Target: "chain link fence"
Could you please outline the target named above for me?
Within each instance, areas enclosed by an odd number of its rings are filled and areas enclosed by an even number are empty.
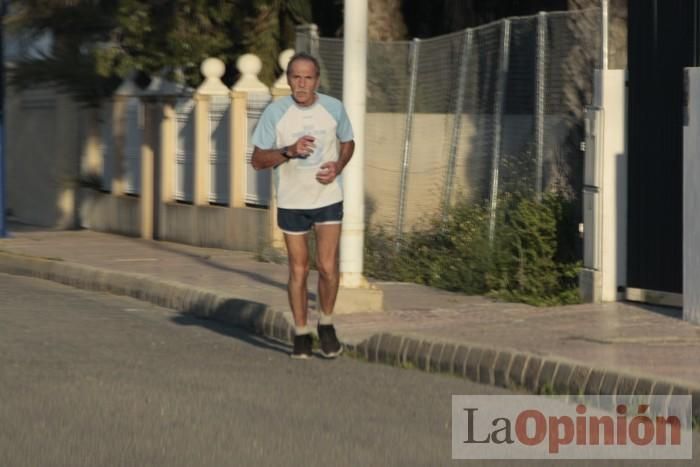
[[[397,238],[411,229],[419,229],[428,220],[445,215],[448,206],[459,200],[489,205],[492,231],[497,213],[499,199],[504,193],[517,192],[538,196],[544,191],[558,189],[577,196],[580,191],[583,155],[578,146],[583,137],[583,108],[592,101],[594,72],[600,61],[600,8],[576,11],[545,13],[527,17],[508,18],[493,23],[430,39],[392,42],[369,42],[368,55],[366,138],[366,208],[368,225],[396,231]],[[296,48],[318,56],[322,66],[321,92],[342,99],[343,77],[343,43],[341,39],[319,38],[316,26],[309,25],[298,28]]]

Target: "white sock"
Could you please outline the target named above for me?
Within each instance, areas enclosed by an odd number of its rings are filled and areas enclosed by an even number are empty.
[[[306,325],[302,326],[295,326],[295,335],[299,336],[301,335],[310,334],[310,330],[308,326]]]
[[[330,314],[320,313],[319,325],[329,325],[333,324],[332,314]]]

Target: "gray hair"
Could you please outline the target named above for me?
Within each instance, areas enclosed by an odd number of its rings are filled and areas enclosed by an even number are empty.
[[[291,71],[292,65],[295,61],[304,60],[312,62],[314,64],[316,71],[316,77],[320,76],[320,65],[318,59],[310,54],[303,52],[298,52],[293,55],[290,59],[287,66],[287,75],[289,75]]]

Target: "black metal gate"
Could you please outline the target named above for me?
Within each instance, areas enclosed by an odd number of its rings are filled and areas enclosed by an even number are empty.
[[[629,18],[628,22],[629,118],[628,148],[629,152],[628,205],[628,254],[627,287],[677,293],[682,293],[682,248],[683,92],[684,86],[683,67],[698,65],[698,25],[700,0],[630,0],[628,4]]]

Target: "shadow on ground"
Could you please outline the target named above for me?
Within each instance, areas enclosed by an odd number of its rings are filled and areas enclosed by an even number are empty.
[[[182,312],[171,320],[175,323],[184,326],[198,326],[225,336],[236,339],[256,347],[285,354],[289,354],[291,350],[291,346],[263,336],[252,334],[248,330],[197,317],[189,313]]]

